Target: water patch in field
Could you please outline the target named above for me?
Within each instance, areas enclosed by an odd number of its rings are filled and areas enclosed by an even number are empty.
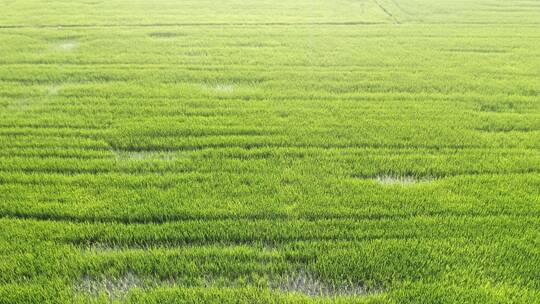
[[[143,280],[133,273],[129,273],[117,278],[104,278],[98,279],[86,277],[76,284],[75,284],[74,288],[77,293],[85,294],[97,298],[105,294],[110,302],[120,301],[123,300],[130,291],[135,288],[139,288],[143,289],[149,287]]]
[[[188,287],[223,288],[235,288],[252,286],[288,294],[300,294],[315,298],[317,297],[326,298],[361,296],[373,295],[384,291],[379,288],[368,288],[361,284],[350,282],[346,282],[335,284],[327,283],[302,269],[284,276],[275,276],[271,274],[263,277],[257,276],[258,280],[248,276],[236,278],[206,273],[187,281],[179,277],[171,277],[167,279],[161,279],[149,277],[141,277],[131,272],[115,277],[104,276],[98,277],[90,277],[86,276],[74,284],[75,293],[97,298],[107,297],[110,302],[125,300],[130,292],[134,289],[149,289],[159,287],[183,286]]]
[[[425,177],[421,178],[415,177],[417,176],[405,175],[378,175],[375,180],[381,184],[384,185],[404,185],[402,186],[412,185],[423,182],[428,182],[432,180],[432,178]]]
[[[95,298],[99,298],[105,295],[108,299],[110,303],[114,303],[125,300],[129,292],[135,288],[144,289],[155,287],[163,284],[155,280],[144,280],[135,274],[129,272],[126,274],[116,278],[105,277],[99,278],[94,278],[86,277],[75,284],[74,289],[76,293],[86,295]]]
[[[336,285],[326,283],[309,273],[301,269],[300,271],[290,274],[284,277],[279,281],[272,281],[270,288],[286,293],[299,293],[307,295],[311,297],[325,297],[350,296],[365,295],[369,293],[365,287],[359,284],[347,283]]]
[[[65,40],[57,43],[57,47],[62,50],[66,51],[70,51],[78,47],[78,42],[74,40]]]

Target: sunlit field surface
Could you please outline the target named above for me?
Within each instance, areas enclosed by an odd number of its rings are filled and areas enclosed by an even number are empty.
[[[540,303],[540,2],[536,0],[163,0],[0,1],[0,303],[532,303]]]

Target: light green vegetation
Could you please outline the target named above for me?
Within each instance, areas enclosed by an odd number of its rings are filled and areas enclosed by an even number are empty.
[[[130,302],[181,303],[540,303],[540,2],[531,0],[312,0],[136,1],[2,0],[0,10],[0,303]]]

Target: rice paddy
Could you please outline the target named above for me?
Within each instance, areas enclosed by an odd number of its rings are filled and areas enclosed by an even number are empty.
[[[540,303],[540,2],[532,0],[314,0],[134,1],[0,0],[0,303]]]

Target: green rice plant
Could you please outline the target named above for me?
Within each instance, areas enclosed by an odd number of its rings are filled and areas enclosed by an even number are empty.
[[[533,1],[510,0],[438,1],[417,0],[215,1],[59,1],[0,1],[0,284],[0,303],[540,303],[540,102],[539,5]]]

